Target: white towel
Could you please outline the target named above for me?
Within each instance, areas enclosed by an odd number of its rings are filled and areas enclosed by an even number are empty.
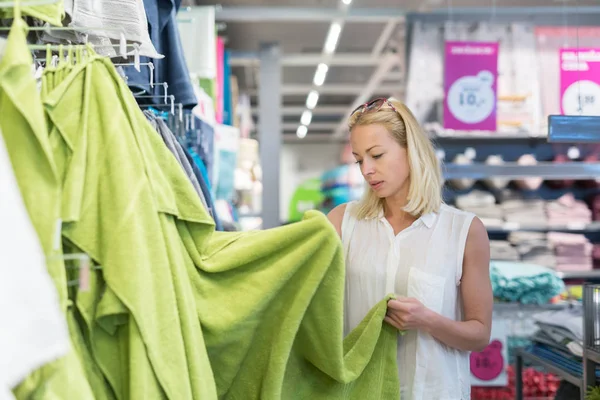
[[[12,399],[11,390],[32,372],[45,364],[65,355],[70,349],[69,337],[65,318],[60,309],[58,295],[46,268],[46,259],[23,202],[0,131],[0,319],[1,323],[0,334],[0,400]]]
[[[117,51],[110,45],[118,44],[122,33],[128,43],[136,43],[140,45],[140,55],[152,58],[164,58],[156,50],[150,39],[146,14],[142,0],[64,0],[65,11],[70,19],[69,27],[80,28],[103,28],[107,30],[95,30],[88,32],[88,42],[94,44],[98,53],[111,57],[117,56]],[[70,32],[52,31],[44,34],[44,40],[50,41],[52,37],[61,40],[67,40],[74,35]],[[76,41],[81,43],[84,32],[75,32]],[[132,49],[128,48],[128,54],[133,55]]]

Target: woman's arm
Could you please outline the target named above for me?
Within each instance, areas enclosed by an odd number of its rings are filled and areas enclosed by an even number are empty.
[[[327,216],[330,222],[332,223],[341,239],[341,228],[344,215],[346,208],[346,204],[342,204],[337,206],[329,212]]]
[[[386,321],[400,329],[420,329],[429,333],[436,339],[450,347],[466,351],[481,351],[489,344],[493,304],[493,297],[489,273],[490,252],[487,231],[481,220],[475,218],[470,227],[465,248],[462,277],[460,287],[464,309],[463,321],[454,321],[428,309],[415,299],[399,298],[388,303],[390,311]]]

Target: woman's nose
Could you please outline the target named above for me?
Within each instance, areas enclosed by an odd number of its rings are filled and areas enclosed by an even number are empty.
[[[362,164],[363,170],[363,175],[367,176],[368,175],[372,175],[374,172],[374,167],[372,163],[370,162],[363,161],[363,166]]]

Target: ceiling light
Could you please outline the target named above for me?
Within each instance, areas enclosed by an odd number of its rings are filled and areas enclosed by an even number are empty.
[[[302,125],[306,125],[306,126],[310,125],[312,118],[312,112],[309,110],[305,110],[302,115],[301,117],[301,121],[300,121]]]
[[[340,36],[341,30],[341,23],[335,22],[331,24],[325,44],[324,50],[326,54],[330,54],[334,53]]]
[[[316,86],[320,86],[323,85],[324,81],[325,81],[328,70],[328,66],[324,63],[320,63],[317,68],[314,78],[313,82]]]
[[[297,129],[297,130],[296,134],[298,138],[303,139],[307,134],[307,126],[303,125],[300,125]]]
[[[346,5],[350,5],[352,1],[353,0],[342,0],[342,3]]]
[[[319,94],[316,90],[312,90],[308,95],[307,97],[306,104],[307,108],[311,110],[315,108],[317,104],[319,98]]]

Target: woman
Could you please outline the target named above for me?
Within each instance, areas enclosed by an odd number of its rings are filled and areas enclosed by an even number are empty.
[[[346,333],[357,326],[371,308],[388,293],[396,293],[397,299],[389,302],[386,322],[406,333],[399,336],[398,361],[402,400],[470,400],[470,382],[469,351],[481,351],[489,343],[493,302],[489,272],[489,242],[484,224],[473,215],[443,204],[440,166],[431,143],[407,107],[396,100],[376,99],[356,109],[349,120],[351,148],[368,186],[364,199],[336,207],[327,215],[340,235],[345,246],[347,275],[346,284],[345,315]]]

